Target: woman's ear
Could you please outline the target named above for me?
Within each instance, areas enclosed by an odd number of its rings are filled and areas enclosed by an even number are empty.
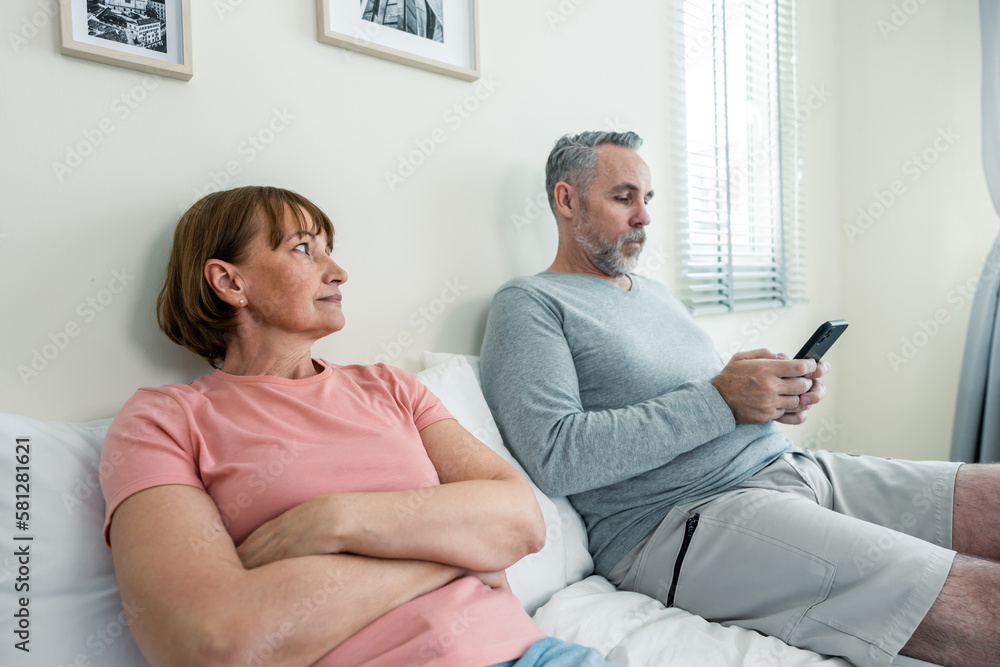
[[[204,278],[219,298],[234,308],[239,308],[245,305],[246,296],[242,286],[242,278],[237,267],[233,264],[216,259],[208,259],[204,268]]]

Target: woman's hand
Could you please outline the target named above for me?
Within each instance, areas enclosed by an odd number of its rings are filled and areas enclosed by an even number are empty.
[[[246,569],[252,569],[275,561],[303,556],[336,553],[328,544],[321,547],[318,537],[331,520],[331,514],[322,510],[331,504],[331,496],[321,496],[305,502],[287,511],[257,528],[237,549],[237,553]]]
[[[510,593],[511,589],[507,579],[505,570],[501,570],[493,572],[481,572],[468,570],[467,574],[478,578],[481,582],[494,590],[498,590]]]
[[[315,498],[289,510],[259,527],[236,549],[245,569],[251,569],[284,559],[320,554],[324,548],[328,550],[330,546],[321,547],[314,537],[324,524],[334,521],[337,494]],[[486,572],[467,569],[460,576],[474,576],[491,589],[511,593],[505,570]]]
[[[545,527],[538,504],[527,480],[455,421],[448,418],[421,429],[420,437],[442,484],[404,491],[336,493],[313,498],[258,527],[238,548],[238,555],[247,569],[284,559],[312,555],[348,553],[391,560],[401,559],[440,563],[479,572],[495,572],[544,547]]]

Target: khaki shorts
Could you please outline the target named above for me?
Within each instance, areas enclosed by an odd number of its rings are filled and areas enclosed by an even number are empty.
[[[941,591],[955,554],[950,550],[955,476],[960,463],[914,462],[823,452],[788,452],[747,481],[722,494],[673,508],[660,525],[613,569],[608,578],[622,589],[637,591],[719,623],[752,629],[802,648],[843,657],[860,666],[888,665],[909,639]]]

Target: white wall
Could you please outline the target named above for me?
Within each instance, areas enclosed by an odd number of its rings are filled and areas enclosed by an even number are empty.
[[[109,415],[139,386],[189,380],[210,369],[203,362],[169,342],[155,327],[153,306],[177,215],[234,159],[242,169],[234,184],[263,183],[292,188],[315,200],[337,225],[336,257],[351,273],[344,293],[347,329],[318,344],[313,352],[339,363],[370,361],[385,353],[392,364],[419,371],[419,349],[477,353],[494,288],[510,277],[545,269],[555,249],[555,223],[531,203],[542,195],[543,162],[553,141],[562,133],[615,126],[641,133],[658,192],[649,247],[673,253],[668,159],[671,134],[666,1],[518,0],[480,3],[483,75],[488,88],[317,43],[314,3],[211,3],[194,1],[194,78],[186,84],[60,56],[54,19],[15,52],[7,38],[0,46],[0,117],[3,157],[0,167],[0,279],[4,318],[0,322],[0,410],[47,419],[77,420]],[[887,368],[885,353],[945,301],[952,284],[973,275],[995,228],[978,162],[978,34],[975,0],[931,0],[885,44],[873,22],[892,11],[888,0],[801,0],[802,104],[814,89],[830,93],[829,99],[801,112],[806,152],[811,303],[779,312],[703,317],[721,352],[761,346],[792,352],[822,319],[849,318],[853,328],[831,355],[830,393],[804,427],[789,430],[798,442],[904,456],[944,456],[967,312],[960,310],[923,351],[895,374]],[[878,224],[849,244],[841,227],[874,188],[887,184],[908,154],[928,144],[938,127],[951,122],[962,139]],[[387,187],[384,175],[438,127],[448,138],[395,192]],[[115,127],[76,170],[59,180],[51,167],[107,117]],[[14,0],[0,6],[3,34],[18,33],[46,1]],[[79,330],[37,376],[23,380],[18,370],[74,323]],[[265,150],[249,160],[242,144],[276,116],[292,117]],[[115,270],[135,277],[101,311],[90,314],[86,300],[103,296]],[[431,321],[421,316],[450,285],[460,286],[459,298]],[[477,93],[486,99],[457,127],[444,114]],[[125,118],[115,103],[123,96],[145,97]],[[904,403],[919,383],[931,386],[921,403]],[[889,285],[888,297],[873,292],[873,283]],[[656,276],[672,283],[672,268],[662,268]],[[910,427],[905,439],[887,437]]]
[[[420,348],[478,353],[489,299],[497,286],[513,275],[545,269],[554,250],[555,224],[547,214],[518,229],[511,220],[542,192],[543,159],[560,134],[617,124],[639,131],[648,141],[647,159],[658,174],[668,150],[663,35],[665,7],[649,1],[565,3],[528,0],[481,3],[482,84],[469,83],[318,43],[314,2],[193,2],[195,76],[188,83],[153,77],[154,90],[144,92],[142,74],[59,55],[55,19],[16,52],[4,38],[0,122],[3,134],[0,276],[3,286],[0,410],[49,419],[82,419],[113,414],[138,386],[188,380],[209,369],[198,358],[168,342],[155,326],[153,307],[173,228],[181,210],[233,159],[243,170],[235,182],[272,184],[292,188],[313,199],[330,214],[337,227],[336,256],[351,274],[344,292],[347,329],[317,345],[314,352],[342,364],[373,359],[403,333],[412,343],[389,361],[418,371]],[[383,176],[438,127],[448,139],[393,193]],[[59,181],[51,167],[106,117],[116,126],[78,168]],[[18,371],[72,322],[80,330],[38,376],[23,381]],[[284,130],[252,162],[240,149],[247,138],[268,126],[276,111],[293,116]],[[41,8],[45,0],[18,0],[0,5],[0,25],[14,33]],[[136,277],[95,317],[77,306],[105,290],[116,269]],[[418,309],[432,307],[450,281],[461,286],[460,298],[429,323]],[[453,105],[476,102],[475,93],[485,98],[459,127],[444,118]],[[116,100],[135,91],[146,98],[124,119],[112,109]],[[234,11],[218,16],[216,7],[236,4]]]
[[[956,392],[971,303],[964,290],[973,287],[997,231],[997,215],[990,202],[981,165],[981,63],[978,4],[975,0],[926,0],[906,2],[850,0],[839,13],[839,136],[839,179],[840,275],[843,316],[851,321],[851,329],[842,344],[840,413],[845,427],[841,447],[903,458],[948,458]],[[877,214],[885,201],[882,217],[860,218],[859,207]]]

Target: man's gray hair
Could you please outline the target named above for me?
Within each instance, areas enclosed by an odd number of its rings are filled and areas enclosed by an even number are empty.
[[[575,188],[584,201],[597,174],[597,147],[606,144],[619,146],[633,150],[638,150],[644,141],[634,132],[587,131],[576,135],[565,135],[558,140],[549,155],[546,165],[546,186],[549,203],[554,215],[556,211],[554,188],[561,181],[567,182]]]

